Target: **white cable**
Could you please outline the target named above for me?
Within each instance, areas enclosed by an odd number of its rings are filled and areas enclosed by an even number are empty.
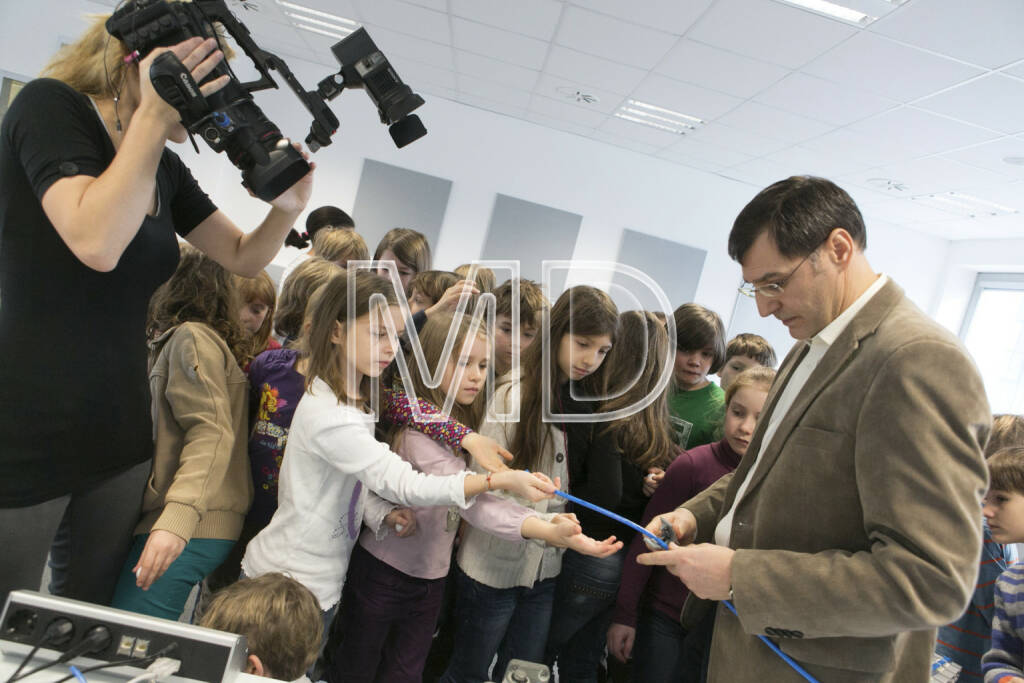
[[[166,657],[160,657],[147,667],[146,672],[128,681],[127,683],[141,683],[145,681],[161,681],[177,672],[180,668],[181,662],[175,659]]]

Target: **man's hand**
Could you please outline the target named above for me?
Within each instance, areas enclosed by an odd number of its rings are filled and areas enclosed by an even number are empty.
[[[161,576],[178,557],[185,548],[186,541],[172,532],[157,529],[151,532],[148,537],[143,550],[137,563],[133,570],[137,578],[136,583],[138,587],[145,591]]]
[[[472,432],[464,437],[460,444],[473,458],[481,467],[490,472],[498,472],[510,469],[504,461],[513,459],[513,454],[492,439],[475,432]]]
[[[692,513],[687,510],[680,508],[671,512],[656,516],[646,525],[646,529],[659,538],[662,536],[661,520],[668,522],[672,527],[675,533],[677,541],[681,546],[692,542],[696,534],[696,519]]]
[[[732,584],[731,575],[731,564],[735,551],[729,548],[712,544],[701,544],[682,547],[670,543],[670,549],[642,554],[637,557],[637,562],[644,565],[663,566],[671,573],[679,577],[692,593],[703,599],[720,601],[728,599]]]
[[[407,508],[397,508],[386,515],[383,521],[398,537],[403,538],[413,535],[417,529],[415,512],[411,509]]]
[[[609,653],[615,657],[620,661],[625,663],[631,657],[637,628],[617,623],[612,623],[609,628],[606,641]]]

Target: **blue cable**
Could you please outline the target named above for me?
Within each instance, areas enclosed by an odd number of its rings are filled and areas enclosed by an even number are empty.
[[[613,512],[560,490],[555,490],[556,495],[621,523],[643,534],[657,543],[664,551],[670,549],[665,541],[639,525]],[[762,635],[756,636],[809,683],[819,683],[816,679],[766,637]],[[738,618],[738,614],[732,603],[728,599],[721,602]]]
[[[87,683],[87,680],[80,670],[76,666],[72,666],[68,667],[70,672],[75,679],[81,683]]]

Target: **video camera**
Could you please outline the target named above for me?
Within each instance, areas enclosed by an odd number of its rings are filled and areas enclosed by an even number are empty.
[[[130,0],[106,21],[107,32],[144,57],[154,48],[171,46],[193,37],[213,37],[221,41],[214,24],[218,22],[252,61],[261,77],[253,82],[240,82],[225,59],[203,82],[227,75],[230,83],[217,92],[204,97],[188,71],[172,52],[163,53],[153,60],[149,76],[157,92],[178,111],[190,136],[200,135],[215,152],[226,152],[231,162],[242,171],[243,185],[264,201],[283,193],[309,171],[308,163],[253,101],[252,92],[278,87],[269,72],[276,69],[314,118],[306,142],[312,152],[329,144],[340,123],[326,103],[347,88],[364,88],[378,109],[382,123],[387,124],[395,144],[401,148],[426,134],[426,128],[412,112],[425,102],[400,80],[399,76],[362,27],[331,47],[342,69],[321,81],[316,91],[305,91],[282,59],[258,47],[245,26],[236,19],[223,0],[193,0],[189,2],[168,2],[164,0]]]

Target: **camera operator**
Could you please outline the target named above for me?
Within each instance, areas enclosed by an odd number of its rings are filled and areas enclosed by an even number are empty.
[[[224,57],[213,38],[194,38],[138,56],[106,32],[103,16],[77,41],[57,53],[40,78],[24,86],[0,126],[0,467],[0,534],[6,556],[0,564],[0,600],[12,589],[38,589],[50,543],[64,519],[59,547],[55,546],[54,587],[60,594],[99,603],[109,603],[138,516],[153,449],[144,329],[148,300],[156,288],[173,274],[179,256],[175,232],[236,274],[254,277],[270,262],[311,195],[312,172],[268,203],[272,206],[260,226],[246,235],[210,201],[177,155],[165,148],[166,141],[184,142],[187,135],[176,110],[159,97],[149,80],[149,67],[157,53],[170,49],[200,83]],[[223,75],[200,88],[206,96],[224,87],[229,77]]]

